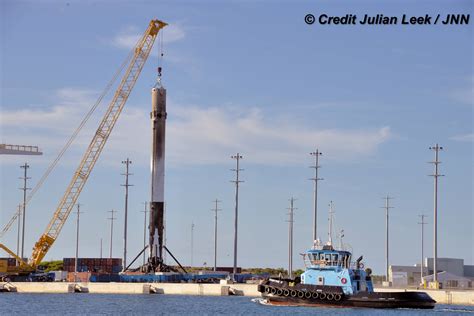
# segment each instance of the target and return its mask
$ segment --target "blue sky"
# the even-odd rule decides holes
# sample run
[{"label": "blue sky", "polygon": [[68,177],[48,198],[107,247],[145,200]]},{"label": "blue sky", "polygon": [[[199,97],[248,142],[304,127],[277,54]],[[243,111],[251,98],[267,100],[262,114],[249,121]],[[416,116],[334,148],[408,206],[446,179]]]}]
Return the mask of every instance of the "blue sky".
[{"label": "blue sky", "polygon": [[[231,155],[240,152],[244,155],[240,205],[239,264],[245,267],[258,266],[287,267],[287,209],[291,195],[296,198],[295,261],[302,266],[299,254],[311,246],[312,193],[310,152],[318,148],[323,152],[319,201],[319,236],[327,240],[327,205],[334,200],[336,229],[345,229],[345,240],[357,256],[363,254],[367,265],[381,275],[384,265],[384,194],[394,196],[391,218],[391,263],[411,265],[419,262],[420,248],[418,214],[427,213],[425,254],[432,255],[432,184],[429,146],[437,142],[446,148],[442,154],[439,207],[439,256],[462,258],[473,265],[473,80],[473,24],[466,26],[338,26],[306,25],[303,18],[307,13],[339,15],[352,14],[417,15],[459,13],[472,13],[472,1],[428,1],[415,4],[407,1],[290,1],[226,2],[118,1],[1,1],[1,142],[37,145],[45,152],[42,157],[1,156],[1,188],[0,223],[3,228],[21,199],[19,165],[28,160],[33,186],[108,82],[152,17],[161,19],[171,24],[163,31],[163,81],[168,91],[167,159],[166,165],[167,239],[169,247],[184,264],[190,264],[190,222],[195,222],[194,264],[213,261],[213,228],[212,199],[222,200],[219,222],[219,265],[232,265],[234,191]],[[83,204],[81,257],[98,256],[101,237],[106,256],[109,242],[108,210],[118,209],[113,255],[121,257],[124,198],[122,161],[128,156],[133,162],[129,206],[129,258],[141,248],[143,236],[143,202],[149,200],[150,90],[155,81],[159,47],[157,42],[103,153],[78,201]],[[106,107],[104,102],[50,178],[28,206],[26,243],[28,251],[46,227]],[[72,214],[46,259],[74,256],[74,223]],[[16,249],[16,229],[12,229],[2,241]]]}]

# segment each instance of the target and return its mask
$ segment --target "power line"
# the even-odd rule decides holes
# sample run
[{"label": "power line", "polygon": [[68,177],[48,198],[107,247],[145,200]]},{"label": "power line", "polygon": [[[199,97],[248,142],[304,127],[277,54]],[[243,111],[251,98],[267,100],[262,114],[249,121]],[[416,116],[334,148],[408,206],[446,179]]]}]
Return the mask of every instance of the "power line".
[{"label": "power line", "polygon": [[126,184],[120,185],[125,187],[125,201],[124,222],[124,240],[123,261],[123,268],[124,270],[127,266],[127,231],[128,217],[127,219],[128,213],[128,188],[133,185],[129,183],[129,175],[134,175],[131,173],[129,173],[129,165],[133,162],[128,158],[124,161],[121,163],[126,165],[126,171],[123,175],[125,176],[125,183]]},{"label": "power line", "polygon": [[190,252],[191,258],[191,262],[190,266],[193,267],[193,259],[194,243],[194,228],[195,226],[193,222],[191,224],[191,254]]},{"label": "power line", "polygon": [[434,273],[433,278],[433,282],[436,288],[438,288],[437,271],[437,223],[438,201],[438,177],[441,177],[445,175],[439,174],[438,166],[441,162],[439,160],[439,151],[443,150],[443,148],[437,144],[434,146],[428,148],[435,152],[435,160],[429,163],[434,164],[434,174],[430,175],[434,177],[434,222],[433,220],[434,228],[434,235],[433,246],[434,250],[433,267]]},{"label": "power line", "polygon": [[80,212],[80,203],[77,203],[77,208],[76,215],[77,213],[76,226],[76,240],[75,259],[75,263],[74,278],[74,282],[77,282],[78,262],[78,258],[79,240],[79,228],[80,214],[84,212]]},{"label": "power line", "polygon": [[114,214],[118,212],[112,209],[112,210],[107,212],[111,213],[111,217],[110,217],[107,219],[111,221],[110,232],[110,245],[109,256],[110,260],[112,258],[113,248],[113,223],[115,219],[116,221],[116,217],[114,217]]},{"label": "power line", "polygon": [[221,211],[223,210],[218,208],[218,203],[222,202],[217,199],[213,201],[215,204],[215,205],[214,209],[210,210],[213,211],[215,213],[214,230],[214,271],[217,271],[217,240],[218,222],[218,217],[217,215],[219,211]]},{"label": "power line", "polygon": [[[148,211],[147,206],[148,208],[148,202],[146,201],[141,203],[144,204],[144,210],[142,211],[140,211],[144,213],[144,227],[143,244],[143,249],[145,249],[146,245],[146,236],[147,228],[146,230],[147,219],[147,215]],[[145,265],[146,261],[146,255],[144,250],[143,252],[143,265]]]},{"label": "power line", "polygon": [[291,197],[289,201],[290,201],[289,214],[288,212],[289,218],[288,222],[289,224],[289,230],[288,251],[288,275],[291,280],[293,277],[293,230],[294,216],[294,212],[297,208],[294,207],[294,202],[296,199],[292,197]]},{"label": "power line", "polygon": [[311,152],[310,155],[314,157],[314,165],[309,168],[314,168],[315,173],[314,178],[308,179],[314,181],[313,200],[313,212],[314,210],[313,217],[313,245],[316,246],[317,238],[317,209],[318,187],[318,181],[323,180],[323,178],[319,178],[318,176],[318,172],[320,167],[319,162],[319,158],[322,154],[317,148],[315,152]]},{"label": "power line", "polygon": [[22,260],[24,257],[24,253],[25,233],[25,229],[26,209],[26,194],[27,190],[31,190],[32,189],[27,187],[27,180],[32,178],[27,176],[27,171],[30,167],[26,161],[25,164],[19,167],[23,169],[24,169],[24,176],[18,179],[22,179],[24,184],[22,188],[19,189],[23,191],[22,217],[23,215],[22,222],[22,229],[21,248],[21,256]]},{"label": "power line", "polygon": [[385,206],[381,207],[381,208],[385,209],[386,225],[386,245],[385,249],[386,261],[386,280],[388,283],[389,279],[389,209],[393,208],[395,208],[390,206],[389,201],[394,198],[388,195],[382,199],[386,200],[385,201]]},{"label": "power line", "polygon": [[239,172],[244,170],[240,168],[240,160],[244,157],[238,153],[236,155],[232,155],[231,158],[236,160],[236,168],[230,170],[236,172],[236,179],[231,181],[231,182],[235,183],[235,211],[234,234],[234,253],[233,272],[234,276],[237,272],[237,251],[238,231],[238,213],[239,191],[239,184],[245,181],[239,180]]},{"label": "power line", "polygon": [[[17,210],[17,219],[18,223],[17,234],[17,249],[16,254],[19,258],[20,255],[20,251],[21,227],[21,216],[22,208],[21,204],[19,204]],[[18,267],[20,264],[20,262],[17,258],[17,263]]]},{"label": "power line", "polygon": [[424,266],[423,262],[424,256],[424,225],[427,224],[424,220],[427,216],[423,214],[419,215],[417,215],[421,218],[421,222],[418,222],[419,225],[421,225],[421,262],[420,284],[424,283],[423,282],[423,274]]}]

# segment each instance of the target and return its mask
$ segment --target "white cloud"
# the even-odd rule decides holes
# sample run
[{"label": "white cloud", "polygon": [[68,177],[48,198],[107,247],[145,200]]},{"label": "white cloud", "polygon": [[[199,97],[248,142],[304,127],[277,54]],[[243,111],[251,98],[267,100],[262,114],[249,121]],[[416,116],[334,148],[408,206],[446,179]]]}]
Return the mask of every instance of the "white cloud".
[{"label": "white cloud", "polygon": [[374,152],[378,145],[387,140],[390,135],[390,129],[386,127],[370,130],[319,129],[309,126],[302,126],[288,117],[284,120],[273,118],[265,118],[265,114],[258,109],[254,109],[248,112],[242,112],[227,108],[215,108],[182,107],[175,111],[175,119],[169,123],[170,158],[183,163],[189,163],[189,156],[193,157],[193,163],[214,163],[227,162],[229,155],[238,151],[246,155],[246,160],[253,163],[270,164],[290,164],[304,162],[307,152],[313,148],[318,147],[332,153],[331,157],[339,157],[343,160],[369,155]]},{"label": "white cloud", "polygon": [[470,133],[470,134],[457,135],[450,138],[451,139],[456,141],[473,142],[474,142],[474,133]]},{"label": "white cloud", "polygon": [[[112,42],[113,45],[120,48],[131,49],[136,46],[138,41],[142,35],[142,31],[136,27],[132,26],[123,30],[113,37]],[[163,43],[166,44],[178,41],[185,37],[185,32],[183,28],[180,24],[170,24],[160,31],[159,37],[163,35]],[[159,39],[157,37],[157,42]]]},{"label": "white cloud", "polygon": [[[269,117],[260,109],[254,108],[249,111],[244,111],[236,107],[206,107],[178,105],[168,102],[167,150],[167,164],[172,166],[227,163],[231,154],[241,151],[249,163],[281,165],[305,163],[308,150],[318,147],[331,155],[328,157],[346,162],[372,155],[379,145],[387,141],[391,135],[390,127],[382,127],[370,129],[320,129],[300,124],[287,115],[284,119]],[[62,146],[93,102],[88,97],[91,92],[73,89],[63,89],[56,94],[62,100],[47,110],[26,109],[2,112],[2,120],[6,119],[8,127],[5,135],[10,142],[38,145],[49,154],[44,157],[45,162],[50,161]],[[125,108],[105,148],[101,161],[111,163],[124,155],[129,155],[138,163],[148,163],[151,139],[150,130],[149,113],[141,108],[129,106]],[[96,129],[99,114],[90,119],[96,123],[87,125],[85,130],[78,139],[78,145],[73,147],[74,159],[70,159],[71,163],[79,160]]]}]

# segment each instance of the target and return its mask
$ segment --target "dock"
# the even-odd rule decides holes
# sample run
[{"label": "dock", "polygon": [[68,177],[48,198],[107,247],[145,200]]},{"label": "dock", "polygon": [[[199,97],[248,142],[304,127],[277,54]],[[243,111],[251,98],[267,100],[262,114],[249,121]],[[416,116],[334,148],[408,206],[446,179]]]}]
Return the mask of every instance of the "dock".
[{"label": "dock", "polygon": [[[81,283],[67,282],[11,282],[7,283],[0,283],[0,292],[34,293],[53,294],[78,293],[101,294],[148,294],[183,295],[210,296],[227,296],[231,295],[253,297],[260,297],[261,295],[257,289],[257,284],[243,284],[239,283],[231,284],[208,284],[186,283],[110,283],[88,282]],[[474,291],[450,290],[414,290],[410,289],[409,291],[422,291],[427,293],[440,304],[459,305],[469,305],[474,306]],[[396,289],[376,288],[375,292],[392,291],[406,291],[406,289]]]}]

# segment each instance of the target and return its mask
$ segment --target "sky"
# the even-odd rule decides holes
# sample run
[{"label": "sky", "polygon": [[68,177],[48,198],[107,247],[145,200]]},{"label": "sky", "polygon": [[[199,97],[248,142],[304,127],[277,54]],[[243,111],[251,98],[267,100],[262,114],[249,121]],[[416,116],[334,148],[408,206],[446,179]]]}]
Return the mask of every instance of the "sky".
[{"label": "sky", "polygon": [[[354,15],[419,16],[454,13],[472,14],[472,2],[468,1],[306,1],[99,1],[0,1],[1,59],[0,136],[2,143],[40,146],[44,156],[0,156],[0,227],[8,222],[22,198],[20,165],[29,162],[29,188],[34,186],[111,79],[151,19],[158,18],[170,24],[162,31],[110,138],[81,195],[80,257],[99,257],[102,239],[104,258],[110,254],[110,210],[117,210],[113,239],[113,257],[122,257],[124,216],[124,159],[131,158],[129,205],[128,261],[143,248],[144,202],[150,200],[150,129],[151,89],[156,82],[157,66],[163,67],[163,84],[167,89],[166,182],[165,186],[167,246],[184,265],[213,265],[213,199],[221,200],[218,221],[218,266],[233,265],[234,177],[235,162],[230,155],[242,154],[239,200],[238,266],[247,267],[287,267],[289,198],[295,197],[294,268],[304,267],[300,254],[312,246],[313,189],[310,151],[322,151],[318,201],[318,236],[325,242],[328,238],[328,204],[333,200],[335,231],[344,230],[343,244],[378,274],[383,274],[385,263],[385,226],[384,195],[392,195],[390,214],[390,264],[413,265],[421,261],[419,213],[427,215],[425,230],[425,256],[433,256],[433,177],[433,152],[428,148],[438,143],[445,148],[441,153],[438,222],[438,257],[464,258],[466,264],[474,264],[473,142],[474,90],[472,15],[470,25],[306,25],[305,14]],[[25,256],[46,228],[111,98],[109,93],[49,178],[26,207]],[[71,214],[46,259],[75,256],[75,214]],[[16,223],[1,241],[16,251]],[[194,247],[191,252],[191,226],[194,222]]]}]

